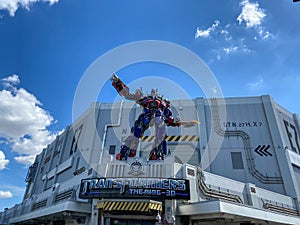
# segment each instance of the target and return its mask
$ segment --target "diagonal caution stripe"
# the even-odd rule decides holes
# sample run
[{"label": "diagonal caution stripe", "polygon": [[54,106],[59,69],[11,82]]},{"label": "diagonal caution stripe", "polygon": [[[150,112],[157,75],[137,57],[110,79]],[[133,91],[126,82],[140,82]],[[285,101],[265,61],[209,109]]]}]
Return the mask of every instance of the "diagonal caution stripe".
[{"label": "diagonal caution stripe", "polygon": [[[165,139],[166,142],[192,142],[199,141],[199,136],[195,135],[181,135],[183,136],[178,135],[174,135],[172,136],[166,136]],[[155,140],[155,136],[145,136],[141,138],[142,142],[153,142]]]}]

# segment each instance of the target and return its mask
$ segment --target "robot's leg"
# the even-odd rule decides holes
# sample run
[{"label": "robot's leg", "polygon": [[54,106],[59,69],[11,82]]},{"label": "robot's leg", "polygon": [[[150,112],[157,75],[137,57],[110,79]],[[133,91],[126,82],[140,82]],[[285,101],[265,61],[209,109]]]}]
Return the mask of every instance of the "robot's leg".
[{"label": "robot's leg", "polygon": [[121,148],[120,153],[117,154],[116,157],[117,160],[127,160],[130,150],[126,145],[122,145]]},{"label": "robot's leg", "polygon": [[137,149],[139,141],[139,138],[142,137],[146,129],[148,129],[151,118],[147,117],[145,114],[141,114],[138,119],[139,120],[135,121],[134,127],[132,129],[132,134],[126,138],[124,145],[121,146],[120,154],[119,152],[117,155],[117,159],[122,160],[124,159],[125,160],[129,157],[134,157],[136,154]]},{"label": "robot's leg", "polygon": [[156,145],[154,144],[151,151],[149,155],[149,160],[162,160],[164,159],[164,155],[166,155],[166,141],[164,140],[159,143],[161,144]]},{"label": "robot's leg", "polygon": [[135,137],[140,138],[142,137],[145,131],[149,128],[149,123],[150,125],[151,118],[150,118],[146,115],[145,114],[141,114],[137,120],[135,122],[133,129],[133,133]]},{"label": "robot's leg", "polygon": [[162,148],[162,144],[159,144],[157,148],[156,147],[156,151],[157,159],[162,160],[164,159],[164,156]]},{"label": "robot's leg", "polygon": [[159,160],[159,159],[163,160],[164,158],[164,154],[166,154],[166,143],[165,139],[166,133],[166,128],[165,124],[161,118],[159,117],[157,118],[156,119],[156,127],[155,125],[156,133],[155,140],[151,151],[149,155],[149,160]]},{"label": "robot's leg", "polygon": [[155,148],[152,148],[152,149],[149,155],[149,160],[156,160],[157,159],[156,155],[156,151]]},{"label": "robot's leg", "polygon": [[124,145],[121,146],[120,154],[119,152],[116,157],[119,160],[127,160],[128,157],[134,157],[136,154],[137,146],[138,148],[139,139],[134,136],[135,135],[131,135],[126,138]]}]

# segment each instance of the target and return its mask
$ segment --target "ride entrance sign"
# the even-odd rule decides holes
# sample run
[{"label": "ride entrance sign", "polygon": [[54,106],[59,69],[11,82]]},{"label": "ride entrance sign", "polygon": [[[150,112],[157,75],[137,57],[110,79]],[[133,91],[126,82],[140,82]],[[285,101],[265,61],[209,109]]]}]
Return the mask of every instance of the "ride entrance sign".
[{"label": "ride entrance sign", "polygon": [[104,178],[92,178],[90,179],[85,179],[81,180],[80,190],[79,197],[84,199],[95,198],[127,198],[166,199],[181,199],[190,200],[190,189],[189,180],[184,179],[168,178]]}]

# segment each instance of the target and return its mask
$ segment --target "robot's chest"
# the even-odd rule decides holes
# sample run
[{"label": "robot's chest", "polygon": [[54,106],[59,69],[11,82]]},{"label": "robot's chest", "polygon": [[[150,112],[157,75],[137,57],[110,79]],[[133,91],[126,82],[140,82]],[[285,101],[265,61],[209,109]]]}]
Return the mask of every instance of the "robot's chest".
[{"label": "robot's chest", "polygon": [[146,108],[153,110],[160,109],[163,107],[163,103],[161,99],[155,98],[147,98],[143,99],[143,107]]}]

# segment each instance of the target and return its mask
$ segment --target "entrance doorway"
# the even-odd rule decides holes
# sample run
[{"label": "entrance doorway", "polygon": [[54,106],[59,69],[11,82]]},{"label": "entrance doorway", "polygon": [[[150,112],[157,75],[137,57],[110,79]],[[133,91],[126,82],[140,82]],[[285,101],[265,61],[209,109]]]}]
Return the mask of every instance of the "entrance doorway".
[{"label": "entrance doorway", "polygon": [[156,220],[151,220],[135,219],[126,219],[110,218],[106,218],[105,223],[105,225],[155,225]]}]

